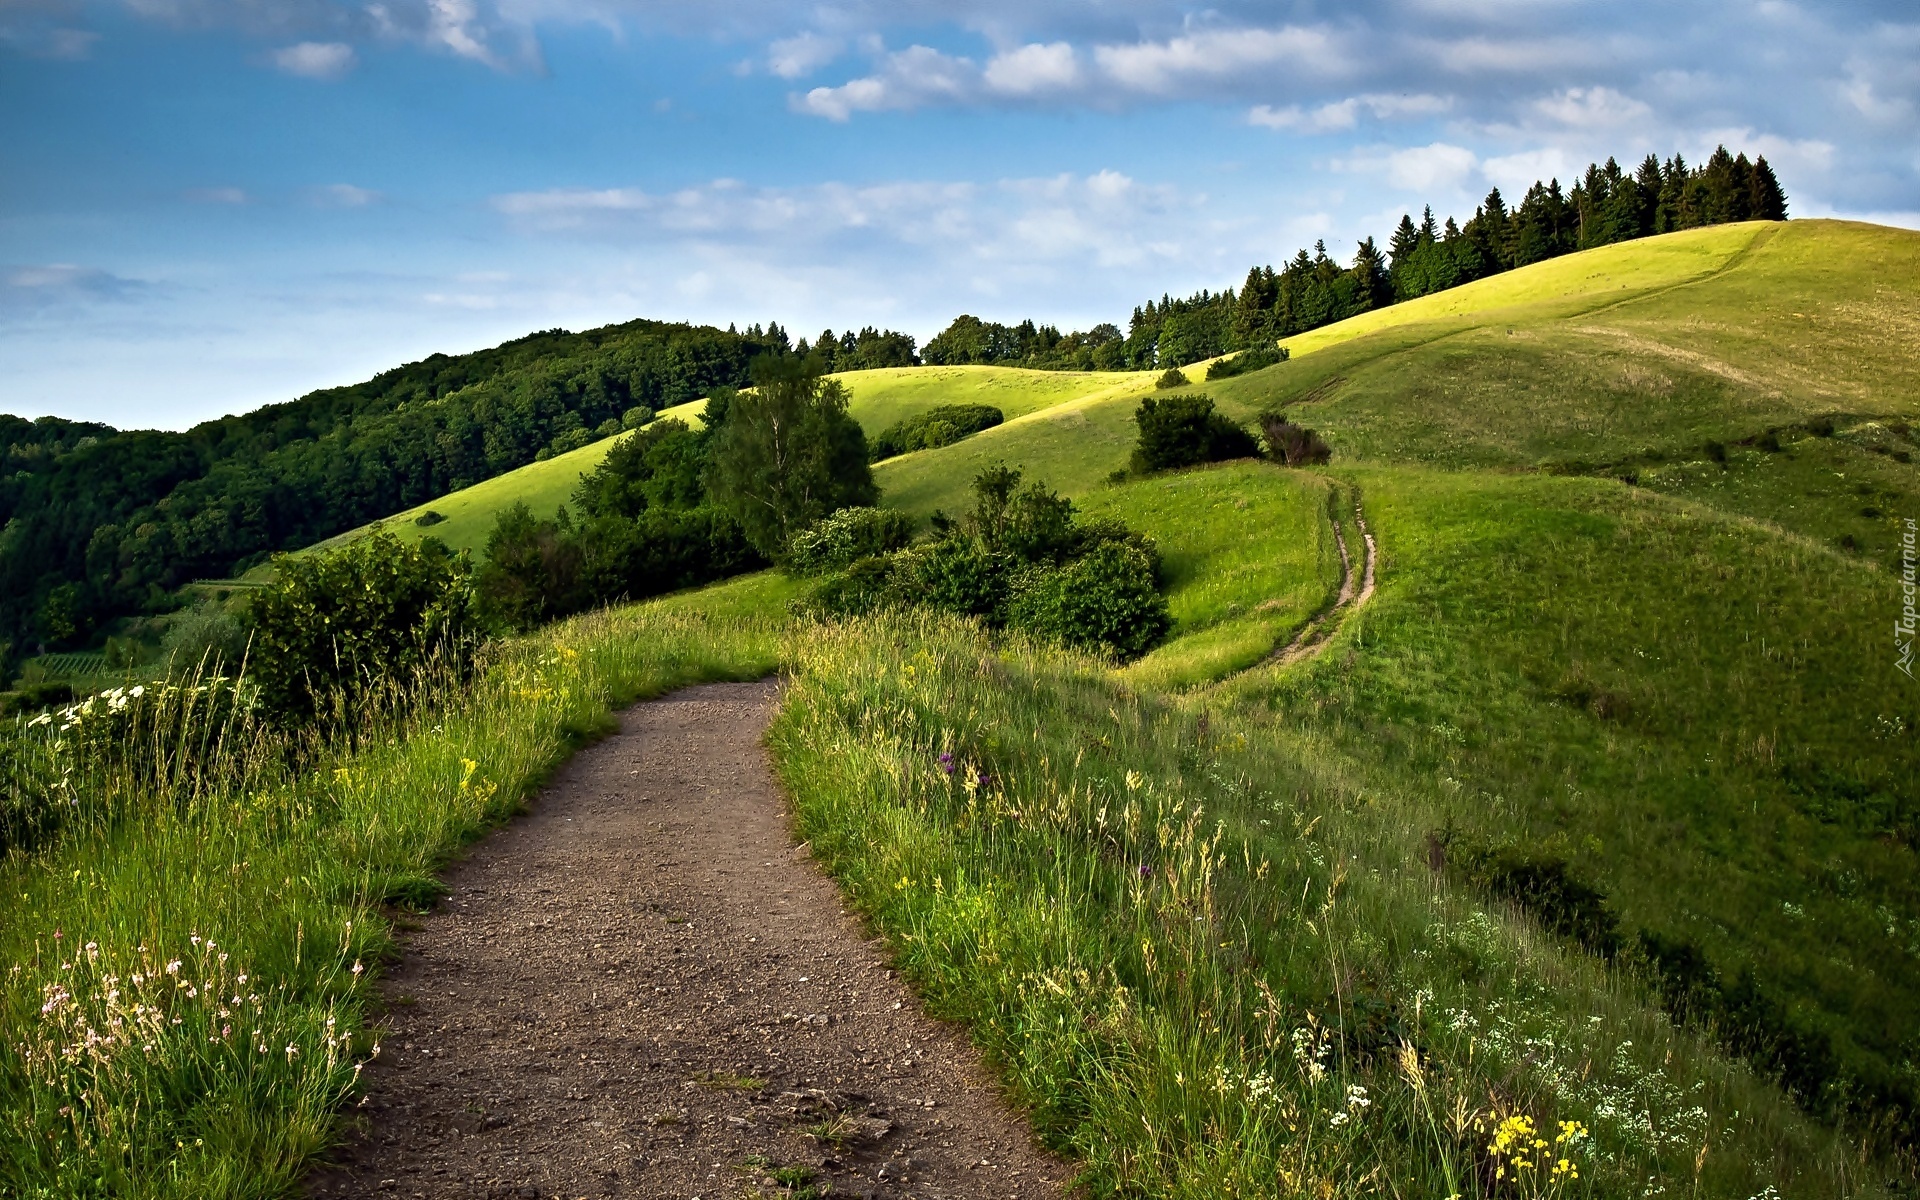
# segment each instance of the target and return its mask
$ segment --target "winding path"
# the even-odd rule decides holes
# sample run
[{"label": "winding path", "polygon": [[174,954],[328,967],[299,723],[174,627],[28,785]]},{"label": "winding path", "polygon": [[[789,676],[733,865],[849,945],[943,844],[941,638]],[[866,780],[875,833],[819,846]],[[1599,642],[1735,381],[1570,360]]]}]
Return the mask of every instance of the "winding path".
[{"label": "winding path", "polygon": [[959,1031],[928,1018],[789,831],[787,811],[761,742],[780,690],[768,682],[701,686],[626,711],[618,734],[576,755],[522,819],[491,837],[449,873],[450,899],[406,938],[406,956],[383,986],[391,1011],[355,1138],[307,1184],[309,1197],[787,1197],[808,1184],[837,1197],[1059,1197],[1070,1169],[1034,1147],[1027,1124],[1000,1099]]},{"label": "winding path", "polygon": [[1353,520],[1363,540],[1365,553],[1359,580],[1355,578],[1354,564],[1339,519],[1329,518],[1341,559],[1342,577],[1339,593],[1333,603],[1312,618],[1285,644],[1275,649],[1262,665],[1287,666],[1319,653],[1333,633],[1351,612],[1365,605],[1373,595],[1376,583],[1377,549],[1375,538],[1367,526],[1356,486],[1353,491]]}]

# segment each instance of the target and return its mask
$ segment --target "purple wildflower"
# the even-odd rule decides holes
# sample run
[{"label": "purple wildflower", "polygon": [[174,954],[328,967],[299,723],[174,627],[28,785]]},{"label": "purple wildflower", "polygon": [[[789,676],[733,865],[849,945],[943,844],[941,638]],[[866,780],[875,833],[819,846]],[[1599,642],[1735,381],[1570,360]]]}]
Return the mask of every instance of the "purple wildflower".
[{"label": "purple wildflower", "polygon": [[1146,879],[1151,877],[1153,873],[1153,869],[1151,865],[1143,862],[1138,868],[1141,879]]},{"label": "purple wildflower", "polygon": [[951,753],[943,753],[938,756],[938,762],[946,774],[950,775],[954,774],[956,767]]}]

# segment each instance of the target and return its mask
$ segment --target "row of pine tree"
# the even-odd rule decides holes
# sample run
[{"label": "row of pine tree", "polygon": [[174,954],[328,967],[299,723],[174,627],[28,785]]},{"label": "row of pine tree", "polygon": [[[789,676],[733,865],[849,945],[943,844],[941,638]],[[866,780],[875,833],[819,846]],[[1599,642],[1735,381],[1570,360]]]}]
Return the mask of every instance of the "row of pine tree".
[{"label": "row of pine tree", "polygon": [[1630,174],[1613,159],[1590,166],[1569,192],[1556,180],[1532,185],[1518,206],[1510,208],[1496,187],[1466,221],[1437,223],[1429,205],[1418,222],[1404,214],[1384,253],[1372,237],[1361,241],[1350,266],[1331,259],[1322,240],[1279,267],[1255,266],[1239,289],[1170,297],[1135,308],[1125,337],[1112,325],[1064,335],[1051,326],[1004,326],[963,315],[924,348],[928,363],[998,363],[1055,369],[1136,370],[1178,366],[1279,340],[1379,307],[1429,294],[1574,251],[1679,230],[1736,221],[1787,219],[1787,198],[1767,160],[1732,154],[1722,145],[1700,167],[1691,167],[1678,153],[1663,162],[1651,154]]}]

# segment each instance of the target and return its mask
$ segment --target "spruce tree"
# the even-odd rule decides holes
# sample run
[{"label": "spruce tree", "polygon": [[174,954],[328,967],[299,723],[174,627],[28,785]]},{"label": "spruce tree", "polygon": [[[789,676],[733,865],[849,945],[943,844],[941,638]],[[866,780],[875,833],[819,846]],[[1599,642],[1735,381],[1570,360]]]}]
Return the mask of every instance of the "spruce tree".
[{"label": "spruce tree", "polygon": [[1775,175],[1765,158],[1761,155],[1753,164],[1750,181],[1750,211],[1753,219],[1775,221],[1787,220],[1787,207],[1786,196]]}]

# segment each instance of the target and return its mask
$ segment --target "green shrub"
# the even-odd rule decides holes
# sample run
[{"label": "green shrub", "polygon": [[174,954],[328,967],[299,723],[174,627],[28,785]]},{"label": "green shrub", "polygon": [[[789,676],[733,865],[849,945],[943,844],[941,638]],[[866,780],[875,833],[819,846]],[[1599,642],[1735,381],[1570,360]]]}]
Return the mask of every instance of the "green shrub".
[{"label": "green shrub", "polygon": [[1262,346],[1246,350],[1229,358],[1220,359],[1210,364],[1205,377],[1209,381],[1241,375],[1266,368],[1289,360],[1289,350],[1281,346]]},{"label": "green shrub", "polygon": [[563,454],[590,444],[594,439],[594,434],[583,428],[575,428],[564,432],[555,437],[550,444],[549,449],[553,455]]},{"label": "green shrub", "polygon": [[1162,390],[1181,387],[1186,385],[1188,381],[1183,371],[1178,367],[1169,367],[1161,375],[1156,378],[1155,387]]},{"label": "green shrub", "polygon": [[625,428],[630,430],[639,428],[651,422],[655,415],[653,408],[643,405],[628,408],[622,415],[621,422]]},{"label": "green shrub", "polygon": [[1322,465],[1331,460],[1331,449],[1315,431],[1292,423],[1284,415],[1274,412],[1261,414],[1258,420],[1267,445],[1267,455],[1274,461],[1289,466]]},{"label": "green shrub", "polygon": [[796,602],[795,609],[801,613],[825,619],[862,616],[900,602],[903,598],[895,585],[901,563],[894,556],[877,556],[859,560],[823,578],[811,593]]},{"label": "green shrub", "polygon": [[1132,458],[1132,471],[1143,474],[1256,455],[1259,448],[1250,435],[1236,423],[1216,411],[1212,400],[1204,395],[1186,394],[1144,398],[1134,416],[1140,433]]},{"label": "green shrub", "polygon": [[810,575],[845,569],[858,560],[886,554],[905,547],[911,539],[914,521],[907,514],[892,510],[858,506],[840,509],[796,534],[788,545],[787,566],[795,574]]},{"label": "green shrub", "polygon": [[961,615],[981,617],[994,624],[1003,622],[1017,560],[973,538],[950,537],[902,555],[900,584],[908,596],[928,606]]},{"label": "green shrub", "polygon": [[285,724],[350,715],[366,700],[393,687],[407,687],[432,664],[462,673],[480,637],[469,564],[432,539],[410,546],[387,534],[377,533],[327,554],[276,560],[277,582],[253,595],[247,621],[252,637],[249,672],[269,718]]},{"label": "green shrub", "polygon": [[445,521],[446,517],[434,510],[429,509],[419,515],[414,522],[417,527],[430,527]]},{"label": "green shrub", "polygon": [[991,405],[939,405],[925,412],[902,420],[880,433],[870,447],[870,457],[875,461],[918,450],[944,446],[1003,423],[1004,413]]},{"label": "green shrub", "polygon": [[1026,579],[1011,607],[1011,625],[1074,647],[1106,651],[1123,658],[1137,657],[1163,638],[1173,623],[1167,601],[1157,588],[1155,563],[1140,548],[1123,541],[1105,541],[1067,565],[1038,573]]}]

